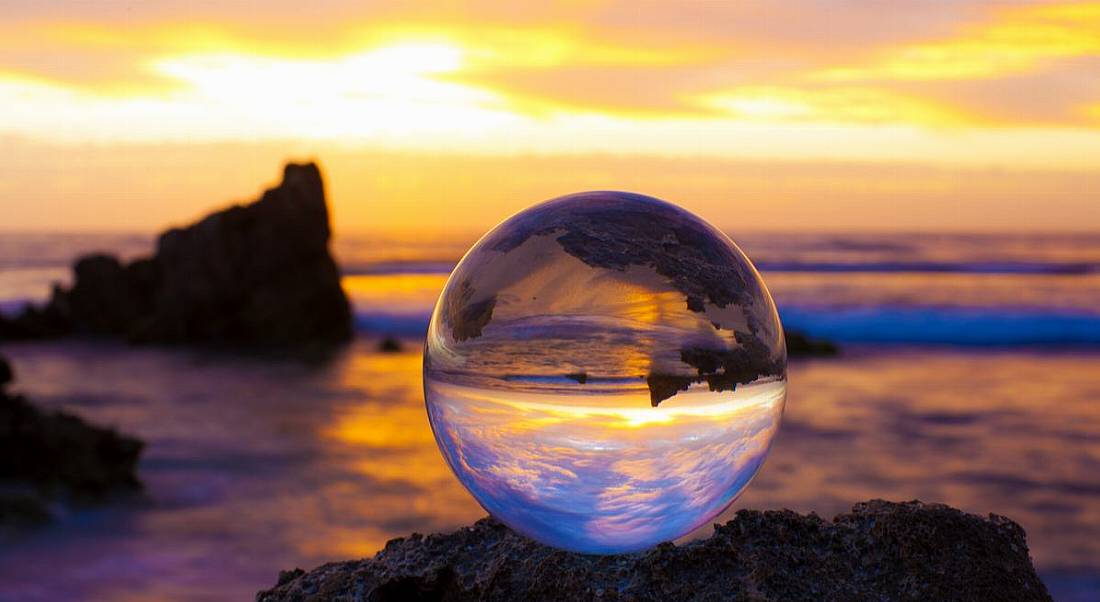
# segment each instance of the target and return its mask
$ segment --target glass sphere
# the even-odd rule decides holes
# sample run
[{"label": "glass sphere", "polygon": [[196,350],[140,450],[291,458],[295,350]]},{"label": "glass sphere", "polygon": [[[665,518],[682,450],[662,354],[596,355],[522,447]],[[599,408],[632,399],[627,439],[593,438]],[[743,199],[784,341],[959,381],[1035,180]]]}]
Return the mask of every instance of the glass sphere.
[{"label": "glass sphere", "polygon": [[632,552],[683,536],[717,516],[744,489],[764,461],[782,416],[786,389],[786,350],[776,308],[757,270],[728,237],[694,215],[672,204],[637,194],[601,191],[569,195],[534,206],[506,220],[478,241],[453,271],[433,311],[424,352],[424,383],[427,412],[439,448],[460,481],[491,515],[521,533],[551,546],[586,553]]}]

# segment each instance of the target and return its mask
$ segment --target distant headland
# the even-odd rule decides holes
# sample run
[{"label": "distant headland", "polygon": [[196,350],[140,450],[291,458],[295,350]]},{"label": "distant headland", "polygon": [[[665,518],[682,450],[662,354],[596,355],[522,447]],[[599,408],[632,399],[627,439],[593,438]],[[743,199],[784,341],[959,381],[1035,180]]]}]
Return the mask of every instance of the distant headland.
[{"label": "distant headland", "polygon": [[313,163],[286,165],[281,183],[252,204],[233,206],[209,215],[187,227],[171,229],[159,235],[155,255],[124,263],[114,256],[98,254],[82,257],[75,262],[72,288],[55,287],[50,300],[43,306],[28,305],[19,315],[0,318],[0,340],[37,339],[75,334],[121,338],[134,343],[191,343],[263,348],[294,348],[338,345],[353,337],[350,304],[341,286],[339,269],[329,251],[330,229],[329,216],[320,169]]}]

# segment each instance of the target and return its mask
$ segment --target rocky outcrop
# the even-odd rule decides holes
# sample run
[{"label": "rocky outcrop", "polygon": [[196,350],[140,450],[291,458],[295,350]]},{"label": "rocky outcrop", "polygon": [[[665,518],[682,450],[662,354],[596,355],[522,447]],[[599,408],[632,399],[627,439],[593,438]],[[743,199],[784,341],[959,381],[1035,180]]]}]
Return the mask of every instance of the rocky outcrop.
[{"label": "rocky outcrop", "polygon": [[741,511],[708,539],[677,546],[665,543],[647,552],[616,556],[586,556],[556,550],[530,541],[489,518],[450,534],[395,539],[372,559],[328,564],[307,573],[299,570],[281,572],[278,585],[257,595],[258,602],[357,601],[630,600],[634,601],[705,600],[803,601],[833,600],[1046,601],[1051,599],[1030,563],[1023,528],[1006,518],[994,515],[984,519],[943,505],[873,501],[857,504],[850,513],[839,515],[832,522],[787,511]]},{"label": "rocky outcrop", "polygon": [[269,347],[294,347],[340,343],[350,339],[352,332],[350,306],[340,284],[339,270],[329,252],[330,226],[322,179],[316,164],[286,165],[281,185],[266,191],[258,202],[217,212],[188,227],[170,230],[160,235],[154,256],[125,263],[105,254],[82,257],[74,266],[74,284],[70,289],[57,288],[45,307],[31,307],[15,318],[0,321],[0,337],[9,339],[46,337],[72,333],[121,337],[133,342],[222,344]]},{"label": "rocky outcrop", "polygon": [[[29,303],[17,314],[11,317],[0,314],[0,341],[28,340],[59,337],[71,334],[74,328],[71,319],[68,314],[61,311],[55,303],[52,302],[40,307]],[[56,299],[59,294],[59,287],[55,286],[52,297]]]},{"label": "rocky outcrop", "polygon": [[840,351],[839,347],[831,341],[825,339],[813,338],[805,334],[799,332],[785,331],[785,338],[788,357],[830,357],[838,355]]},{"label": "rocky outcrop", "polygon": [[0,391],[3,391],[8,384],[14,380],[14,373],[8,361],[2,356],[0,356]]},{"label": "rocky outcrop", "polygon": [[381,340],[378,345],[378,350],[383,353],[399,353],[403,351],[403,347],[400,341],[396,338],[388,336]]},{"label": "rocky outcrop", "polygon": [[[0,525],[44,520],[49,517],[48,505],[55,499],[98,501],[114,491],[140,488],[135,468],[144,444],[140,441],[112,430],[90,425],[79,418],[62,412],[44,412],[34,407],[21,395],[9,394],[0,383]],[[4,359],[0,357],[0,381],[11,380],[11,368]]]}]

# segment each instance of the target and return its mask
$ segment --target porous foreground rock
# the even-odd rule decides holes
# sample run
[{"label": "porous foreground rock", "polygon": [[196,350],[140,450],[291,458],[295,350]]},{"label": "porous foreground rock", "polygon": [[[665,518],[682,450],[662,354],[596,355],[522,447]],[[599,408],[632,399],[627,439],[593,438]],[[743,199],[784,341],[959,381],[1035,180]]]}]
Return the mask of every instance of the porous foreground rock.
[{"label": "porous foreground rock", "polygon": [[661,601],[698,600],[803,601],[921,600],[1012,601],[1051,600],[1031,564],[1022,527],[996,514],[983,519],[943,505],[875,500],[855,505],[851,513],[838,515],[832,522],[787,511],[739,511],[734,519],[716,528],[711,538],[679,546],[664,544],[644,553],[615,556],[585,556],[556,550],[528,540],[489,518],[451,534],[394,539],[372,559],[326,564],[308,573],[298,570],[282,572],[275,588],[257,594],[258,602],[340,601],[603,600]]},{"label": "porous foreground rock", "polygon": [[0,525],[40,522],[50,517],[49,506],[54,500],[99,501],[113,491],[138,489],[140,485],[136,475],[136,467],[143,445],[141,441],[118,433],[114,430],[90,425],[79,418],[62,412],[45,412],[33,407],[24,396],[8,393],[4,388],[6,382],[12,380],[12,372],[6,360],[0,356]]},{"label": "porous foreground rock", "polygon": [[191,226],[167,231],[159,237],[155,255],[125,263],[110,255],[88,255],[75,262],[73,287],[67,289],[55,287],[51,300],[44,307],[29,307],[16,317],[0,320],[0,339],[41,338],[75,333],[121,337],[133,342],[224,344],[267,347],[293,347],[336,344],[351,339],[351,313],[335,262],[329,252],[330,226],[322,179],[315,164],[287,164],[281,183],[252,204],[232,207],[212,214]]}]

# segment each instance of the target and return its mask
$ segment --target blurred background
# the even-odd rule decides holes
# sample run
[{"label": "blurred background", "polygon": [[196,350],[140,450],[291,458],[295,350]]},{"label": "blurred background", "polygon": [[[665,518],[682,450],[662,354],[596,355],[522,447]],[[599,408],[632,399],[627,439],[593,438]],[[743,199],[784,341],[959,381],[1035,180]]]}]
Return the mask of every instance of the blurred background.
[{"label": "blurred background", "polygon": [[1100,590],[1100,123],[1100,2],[822,2],[746,3],[566,2],[547,7],[501,2],[140,2],[0,2],[0,311],[13,316],[26,302],[46,303],[53,283],[71,284],[73,260],[92,251],[129,259],[152,254],[158,233],[230,204],[257,199],[289,160],[315,160],[324,177],[332,230],[331,246],[352,311],[354,340],[317,362],[198,347],[139,346],[84,337],[0,342],[17,375],[13,387],[42,409],[59,409],[145,441],[137,473],[143,492],[105,503],[53,505],[50,523],[0,532],[0,600],[216,600],[245,597],[274,584],[278,570],[370,555],[392,537],[455,528],[484,514],[450,473],[435,447],[422,405],[420,343],[432,307],[450,269],[478,237],[507,216],[541,200],[580,190],[626,189],[674,201],[726,231],[756,263],[777,302],[785,328],[837,343],[836,357],[792,360],[786,418],[770,459],[733,508],[790,508],[830,516],[870,497],[948,503],[971,512],[1004,514],[1025,527],[1035,564],[1057,600],[1089,600]]}]

